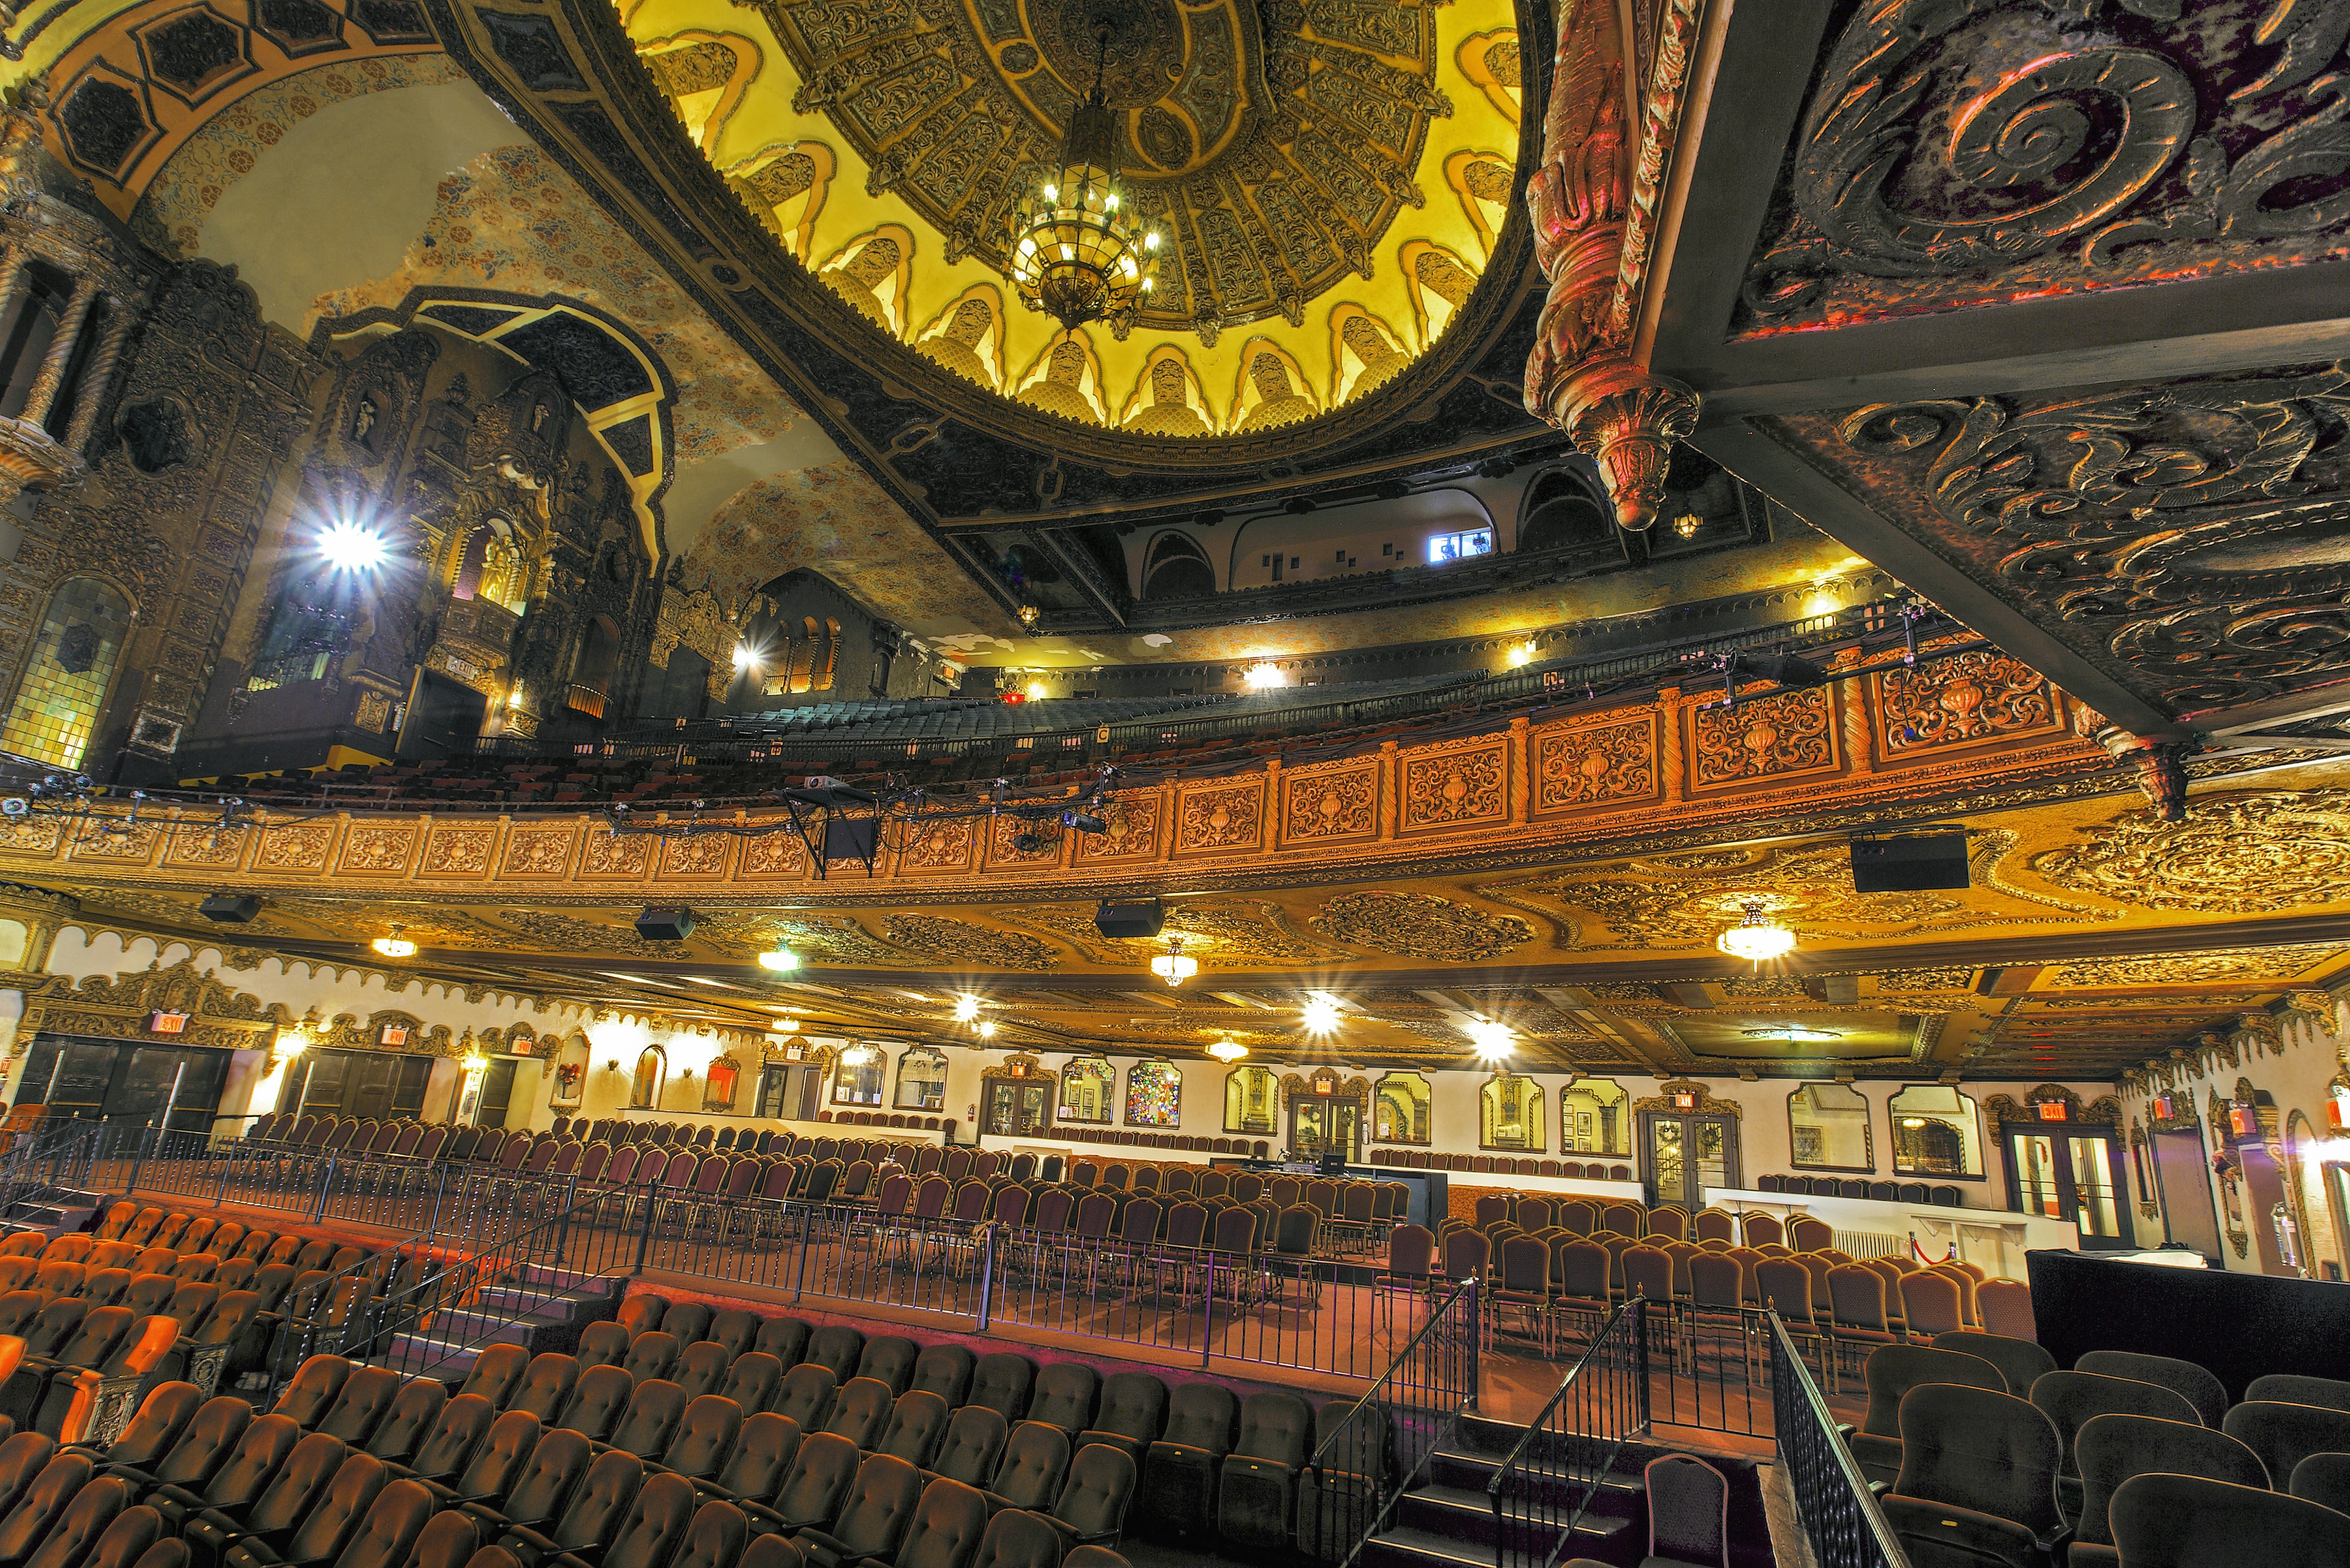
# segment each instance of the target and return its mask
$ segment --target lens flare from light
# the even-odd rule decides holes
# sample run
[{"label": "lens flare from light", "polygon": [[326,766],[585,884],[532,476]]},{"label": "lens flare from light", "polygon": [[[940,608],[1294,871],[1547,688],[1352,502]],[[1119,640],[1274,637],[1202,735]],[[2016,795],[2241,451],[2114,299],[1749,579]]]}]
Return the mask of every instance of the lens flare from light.
[{"label": "lens flare from light", "polygon": [[1327,1035],[1336,1031],[1343,1020],[1343,1013],[1336,999],[1325,992],[1311,992],[1301,1013],[1301,1026],[1308,1033],[1318,1036]]},{"label": "lens flare from light", "polygon": [[1248,1055],[1248,1047],[1230,1039],[1223,1039],[1213,1043],[1207,1047],[1207,1053],[1218,1060],[1228,1064]]},{"label": "lens flare from light", "polygon": [[333,569],[352,572],[370,570],[383,564],[390,554],[384,537],[374,530],[347,521],[333,524],[319,535],[317,547]]},{"label": "lens flare from light", "polygon": [[1514,1033],[1507,1024],[1496,1021],[1479,1018],[1471,1020],[1463,1026],[1479,1058],[1489,1063],[1497,1063],[1510,1056],[1513,1047]]},{"label": "lens flare from light", "polygon": [[1250,690],[1267,690],[1284,687],[1286,683],[1286,676],[1278,665],[1271,662],[1259,662],[1249,667],[1244,675],[1244,683]]},{"label": "lens flare from light", "polygon": [[1744,904],[1744,914],[1739,924],[1723,931],[1717,939],[1716,947],[1724,953],[1756,963],[1781,957],[1796,947],[1796,933],[1767,917],[1760,902],[1751,901]]},{"label": "lens flare from light", "polygon": [[795,951],[784,946],[757,954],[757,963],[771,971],[786,972],[799,968],[800,960]]},{"label": "lens flare from light", "polygon": [[957,997],[953,1016],[957,1023],[971,1023],[978,1019],[981,1006],[981,999],[974,994],[964,993]]},{"label": "lens flare from light", "polygon": [[374,951],[385,957],[404,958],[412,956],[417,951],[416,943],[402,937],[402,926],[394,925],[388,935],[375,939],[370,944]]}]

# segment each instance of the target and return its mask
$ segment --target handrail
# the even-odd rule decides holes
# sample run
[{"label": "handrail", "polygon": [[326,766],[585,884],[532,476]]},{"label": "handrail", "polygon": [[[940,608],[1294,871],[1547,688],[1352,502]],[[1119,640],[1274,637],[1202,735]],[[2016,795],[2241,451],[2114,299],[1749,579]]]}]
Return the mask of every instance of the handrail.
[{"label": "handrail", "polygon": [[[1428,1321],[1420,1326],[1388,1367],[1347,1413],[1347,1420],[1382,1397],[1382,1392],[1405,1369],[1430,1334],[1444,1325],[1451,1310],[1463,1294],[1475,1292],[1475,1281],[1464,1280],[1432,1311]],[[1345,1420],[1340,1421],[1338,1429],[1310,1457],[1309,1468],[1323,1469],[1327,1456],[1343,1446],[1342,1436]],[[1473,1386],[1469,1396],[1473,1402]]]},{"label": "handrail", "polygon": [[[1485,1491],[1493,1520],[1495,1568],[1547,1568],[1584,1519],[1626,1443],[1648,1430],[1648,1372],[1645,1297],[1635,1293],[1616,1309],[1490,1479]],[[1573,1420],[1563,1415],[1572,1398],[1578,1407]],[[1503,1495],[1514,1478],[1518,1490],[1511,1499]],[[1612,1413],[1627,1417],[1615,1422],[1604,1418]]]},{"label": "handrail", "polygon": [[1771,1338],[1773,1424],[1780,1461],[1789,1476],[1802,1521],[1819,1568],[1910,1568],[1907,1555],[1839,1431],[1839,1428],[1775,1310],[1767,1314]]}]

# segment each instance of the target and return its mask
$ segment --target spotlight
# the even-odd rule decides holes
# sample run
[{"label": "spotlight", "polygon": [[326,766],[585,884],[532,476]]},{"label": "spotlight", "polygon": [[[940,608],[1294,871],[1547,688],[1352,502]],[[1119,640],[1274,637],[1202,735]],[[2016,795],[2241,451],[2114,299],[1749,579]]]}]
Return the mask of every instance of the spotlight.
[{"label": "spotlight", "polygon": [[978,1019],[981,1007],[981,999],[974,994],[964,993],[957,997],[953,1017],[956,1022],[966,1023],[973,1023]]},{"label": "spotlight", "polygon": [[1336,1032],[1342,1021],[1342,1012],[1336,998],[1326,992],[1312,992],[1302,1012],[1301,1025],[1306,1033],[1319,1036]]},{"label": "spotlight", "polygon": [[1248,1053],[1248,1047],[1230,1039],[1222,1039],[1206,1047],[1208,1054],[1220,1061],[1228,1064],[1246,1056]]},{"label": "spotlight", "polygon": [[348,522],[337,522],[321,533],[317,546],[333,569],[354,572],[371,569],[382,564],[390,553],[382,536],[375,531]]},{"label": "spotlight", "polygon": [[773,971],[786,972],[799,968],[800,961],[796,953],[786,946],[779,945],[775,949],[759,953],[755,958],[762,967]]},{"label": "spotlight", "polygon": [[1286,683],[1286,677],[1278,665],[1266,660],[1249,666],[1243,676],[1244,684],[1251,690],[1265,690],[1284,687]]},{"label": "spotlight", "polygon": [[1107,822],[1099,815],[1073,810],[1063,814],[1060,819],[1062,826],[1066,828],[1083,833],[1098,834],[1107,833]]},{"label": "spotlight", "polygon": [[1011,841],[1014,850],[1020,855],[1031,855],[1038,853],[1049,846],[1050,840],[1033,831],[1023,831],[1014,835]]},{"label": "spotlight", "polygon": [[733,649],[732,659],[733,668],[739,672],[755,668],[761,661],[756,651],[746,644],[739,643]]},{"label": "spotlight", "polygon": [[233,895],[223,893],[206,897],[199,906],[199,911],[207,919],[219,923],[243,923],[252,920],[259,911],[263,900],[256,895]]},{"label": "spotlight", "polygon": [[1513,1050],[1514,1035],[1509,1026],[1500,1022],[1479,1018],[1471,1020],[1463,1028],[1471,1039],[1475,1053],[1482,1061],[1496,1064],[1507,1058]]},{"label": "spotlight", "polygon": [[649,941],[682,941],[690,936],[695,925],[695,912],[686,908],[648,908],[639,914],[634,924],[639,937]]},{"label": "spotlight", "polygon": [[1025,684],[1024,694],[1026,700],[1032,701],[1046,700],[1048,694],[1046,687],[1042,681],[1033,680]]},{"label": "spotlight", "polygon": [[1692,538],[1703,528],[1703,519],[1693,512],[1684,514],[1674,520],[1673,526],[1676,535],[1684,541]]},{"label": "spotlight", "polygon": [[1506,652],[1505,659],[1507,665],[1513,669],[1522,668],[1533,662],[1538,652],[1537,647],[1531,639],[1523,642],[1512,646]]},{"label": "spotlight", "polygon": [[370,944],[374,951],[385,957],[402,958],[412,956],[417,950],[416,944],[401,936],[403,926],[395,923],[388,935],[375,939]]},{"label": "spotlight", "polygon": [[981,1020],[976,1026],[976,1032],[983,1038],[993,1038],[997,1031],[997,1025],[993,1020]]}]

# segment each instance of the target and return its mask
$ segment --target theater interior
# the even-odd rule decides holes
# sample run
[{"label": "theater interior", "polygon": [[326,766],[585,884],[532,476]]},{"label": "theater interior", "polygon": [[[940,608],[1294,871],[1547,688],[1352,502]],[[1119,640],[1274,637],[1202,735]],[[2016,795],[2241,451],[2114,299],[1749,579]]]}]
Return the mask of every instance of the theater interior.
[{"label": "theater interior", "polygon": [[0,1568],[2350,1568],[2350,3],[2294,0],[6,0],[0,31]]}]

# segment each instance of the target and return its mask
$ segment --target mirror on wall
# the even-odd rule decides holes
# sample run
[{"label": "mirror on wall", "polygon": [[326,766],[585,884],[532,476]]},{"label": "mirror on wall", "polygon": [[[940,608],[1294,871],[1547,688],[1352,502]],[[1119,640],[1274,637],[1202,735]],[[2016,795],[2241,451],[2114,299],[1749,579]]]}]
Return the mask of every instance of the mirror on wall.
[{"label": "mirror on wall", "polygon": [[1791,1144],[1790,1164],[1796,1168],[1871,1173],[1875,1171],[1869,1104],[1866,1097],[1848,1084],[1807,1081],[1788,1095],[1787,1108]]},{"label": "mirror on wall", "polygon": [[944,1108],[948,1062],[945,1053],[930,1047],[911,1046],[902,1053],[899,1064],[894,1106],[898,1109],[936,1112]]},{"label": "mirror on wall", "polygon": [[1105,1057],[1080,1057],[1066,1064],[1061,1073],[1059,1119],[1065,1122],[1107,1124],[1112,1121],[1117,1074],[1111,1063]]},{"label": "mirror on wall", "polygon": [[1276,1132],[1279,1103],[1279,1080],[1270,1068],[1252,1065],[1235,1068],[1227,1075],[1225,1085],[1225,1132],[1268,1136]]},{"label": "mirror on wall", "polygon": [[1632,1153],[1629,1092],[1611,1078],[1584,1078],[1570,1085],[1561,1093],[1561,1152],[1597,1154],[1627,1157]]},{"label": "mirror on wall", "polygon": [[1497,1073],[1481,1087],[1481,1146],[1485,1148],[1542,1153],[1546,1148],[1542,1122],[1542,1094],[1534,1080],[1523,1075]]},{"label": "mirror on wall", "polygon": [[1373,1097],[1373,1140],[1377,1142],[1427,1147],[1431,1141],[1432,1089],[1426,1079],[1415,1072],[1395,1072],[1383,1076],[1375,1086]]},{"label": "mirror on wall", "polygon": [[1892,1127],[1893,1169],[1898,1176],[1981,1177],[1984,1168],[1980,1112],[1974,1101],[1950,1085],[1922,1085],[1905,1087],[1887,1103]]},{"label": "mirror on wall", "polygon": [[866,1044],[853,1044],[843,1049],[837,1062],[831,1100],[834,1105],[880,1106],[883,1099],[883,1081],[888,1063],[880,1047]]}]

